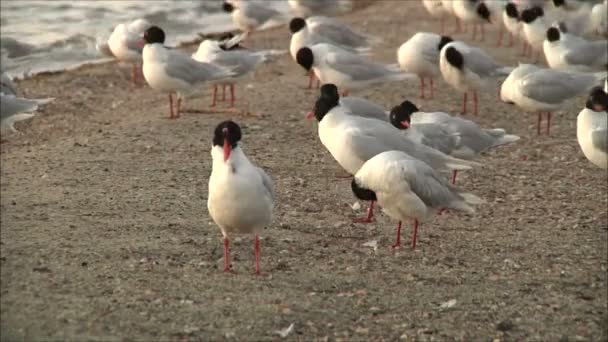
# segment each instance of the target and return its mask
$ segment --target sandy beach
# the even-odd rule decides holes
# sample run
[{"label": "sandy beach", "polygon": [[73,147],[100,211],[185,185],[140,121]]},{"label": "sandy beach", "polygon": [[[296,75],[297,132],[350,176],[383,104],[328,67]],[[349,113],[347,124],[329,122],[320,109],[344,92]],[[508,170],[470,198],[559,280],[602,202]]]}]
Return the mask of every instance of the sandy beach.
[{"label": "sandy beach", "polygon": [[[499,80],[480,95],[479,117],[467,116],[485,127],[500,127],[522,138],[519,142],[490,151],[479,159],[483,167],[459,174],[458,185],[486,200],[473,216],[446,213],[421,226],[417,250],[410,250],[411,227],[408,221],[402,234],[406,247],[392,252],[396,223],[380,211],[375,224],[352,224],[352,218],[363,215],[367,204],[355,212],[349,178],[319,141],[316,122],[304,120],[319,92],[305,89],[304,70],[285,55],[237,85],[238,104],[262,117],[186,113],[178,120],[168,120],[168,97],[146,86],[134,87],[129,81],[129,67],[111,63],[28,79],[17,83],[25,96],[57,98],[32,120],[15,125],[20,133],[1,137],[0,315],[2,341],[157,341],[280,340],[277,331],[295,324],[286,341],[608,341],[608,214],[608,178],[584,157],[576,141],[576,116],[585,103],[582,97],[554,115],[551,135],[536,136],[536,116],[498,101]],[[207,213],[207,188],[211,165],[210,151],[213,127],[229,117],[243,126],[242,147],[252,161],[266,169],[275,181],[277,204],[275,222],[261,234],[262,277],[254,276],[253,236],[243,236],[232,243],[234,274],[224,274],[222,235]],[[419,1],[380,1],[340,18],[362,31],[384,37],[373,59],[396,64],[396,48],[417,31],[439,31],[439,24],[431,19]],[[387,84],[356,93],[389,108],[409,98],[423,110],[459,113],[463,96],[438,79],[435,99],[420,100],[418,81]],[[495,47],[497,28],[490,28],[480,45],[505,66],[530,61],[519,56],[520,48]],[[284,27],[254,34],[247,47],[288,49],[289,31]],[[206,110],[211,102],[211,85],[203,85],[200,96],[186,100],[185,108]],[[452,36],[470,42],[470,33]],[[363,245],[376,239],[378,250]]]}]

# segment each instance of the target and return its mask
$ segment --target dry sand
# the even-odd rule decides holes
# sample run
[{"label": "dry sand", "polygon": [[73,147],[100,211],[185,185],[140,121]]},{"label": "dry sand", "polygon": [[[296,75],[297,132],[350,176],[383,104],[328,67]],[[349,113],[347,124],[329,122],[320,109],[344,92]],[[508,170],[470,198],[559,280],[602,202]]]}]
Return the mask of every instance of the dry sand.
[{"label": "dry sand", "polygon": [[[35,77],[19,83],[27,96],[58,98],[31,121],[17,124],[22,133],[4,137],[1,146],[1,341],[68,340],[157,340],[186,341],[281,339],[275,332],[295,323],[288,340],[316,340],[555,341],[607,341],[607,174],[586,161],[576,142],[576,116],[582,106],[583,98],[556,115],[551,136],[535,136],[535,117],[497,100],[498,83],[481,95],[480,116],[473,119],[487,127],[501,127],[523,138],[516,144],[495,150],[482,157],[483,167],[461,175],[458,184],[487,200],[474,216],[445,214],[422,226],[417,250],[406,247],[391,253],[396,224],[383,214],[371,225],[351,224],[352,217],[364,214],[349,207],[355,200],[341,169],[319,142],[315,123],[303,120],[318,92],[305,89],[304,71],[286,56],[273,64],[262,67],[252,80],[238,85],[238,96],[264,118],[234,117],[244,128],[243,148],[253,161],[267,169],[275,180],[278,199],[277,218],[262,234],[262,268],[267,276],[253,277],[253,239],[247,235],[233,243],[235,276],[222,273],[222,236],[207,213],[206,202],[212,128],[229,114],[185,114],[180,120],[167,120],[167,97],[147,87],[130,86],[128,68],[102,65],[60,74]],[[386,37],[376,59],[394,63],[396,47],[417,31],[437,30],[418,1],[379,2],[342,18],[359,29]],[[417,82],[379,86],[359,94],[389,107],[409,98],[426,110],[459,111],[462,96],[440,81],[436,100],[419,100]],[[286,48],[289,37],[287,28],[256,34],[248,45],[257,48]],[[496,30],[491,30],[481,45],[502,63],[516,65],[518,50],[494,47]],[[205,108],[210,102],[208,86],[203,97],[187,101],[187,108]],[[377,251],[362,244],[377,239]],[[440,304],[455,300],[453,307],[442,309]],[[410,240],[409,225],[403,235],[406,245]],[[470,41],[469,33],[454,36]]]}]

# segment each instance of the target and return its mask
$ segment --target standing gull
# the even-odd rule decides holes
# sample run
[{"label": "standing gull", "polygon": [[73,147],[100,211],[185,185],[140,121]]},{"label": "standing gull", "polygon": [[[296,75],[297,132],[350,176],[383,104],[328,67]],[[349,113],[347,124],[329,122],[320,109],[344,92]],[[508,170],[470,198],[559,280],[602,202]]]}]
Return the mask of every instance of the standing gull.
[{"label": "standing gull", "polygon": [[16,87],[10,79],[5,73],[2,73],[0,77],[1,84],[0,93],[0,130],[3,131],[17,132],[17,130],[13,127],[16,122],[29,119],[35,116],[34,112],[38,109],[39,106],[50,102],[54,100],[54,98],[41,99],[29,99],[17,96],[17,92]]},{"label": "standing gull", "polygon": [[475,195],[461,191],[448,183],[439,173],[427,164],[401,151],[387,151],[378,154],[364,163],[351,182],[351,188],[356,197],[362,200],[376,201],[391,218],[399,221],[396,242],[392,247],[401,247],[401,224],[403,220],[413,219],[414,223],[412,239],[412,249],[416,248],[418,224],[428,220],[444,209],[462,211],[470,214],[474,213],[473,206],[484,202]]},{"label": "standing gull", "polygon": [[[234,75],[233,71],[207,63],[203,63],[196,61],[186,54],[180,51],[169,49],[163,45],[165,38],[165,34],[163,30],[155,25],[146,30],[144,37],[146,44],[143,50],[143,71],[144,77],[149,85],[154,89],[169,93],[170,120],[180,116],[181,104],[183,93],[189,93],[195,85],[208,81],[228,78]],[[176,109],[174,112],[173,99],[172,93],[176,93],[177,99]]]},{"label": "standing gull", "polygon": [[144,45],[143,35],[145,31],[152,26],[146,19],[137,19],[128,24],[121,24],[117,25],[108,39],[107,45],[113,56],[120,61],[131,63],[132,69],[132,80],[135,84],[141,77],[141,69],[139,65],[142,61],[142,52]]},{"label": "standing gull", "polygon": [[272,220],[275,199],[272,179],[260,168],[251,163],[238,144],[241,139],[241,130],[238,124],[232,121],[224,121],[215,128],[211,153],[213,162],[211,174],[209,180],[208,208],[210,216],[220,228],[224,237],[225,266],[223,271],[230,272],[229,241],[235,234],[255,234],[255,252],[256,274],[260,274],[260,255],[259,232],[270,224]]},{"label": "standing gull", "polygon": [[592,89],[584,109],[578,114],[577,121],[577,139],[580,147],[587,159],[597,166],[603,169],[608,169],[608,98],[607,89],[603,90],[599,87]]},{"label": "standing gull", "polygon": [[549,66],[554,69],[580,71],[584,72],[593,71],[601,71],[608,69],[608,44],[607,40],[589,41],[579,37],[566,38],[569,36],[563,33],[556,27],[550,27],[546,33],[546,39],[543,44],[543,50]]},{"label": "standing gull", "polygon": [[224,11],[230,13],[234,24],[248,36],[249,36],[257,29],[273,19],[281,18],[284,15],[276,10],[266,6],[262,3],[245,0],[234,0],[230,1],[225,1],[222,6]]}]

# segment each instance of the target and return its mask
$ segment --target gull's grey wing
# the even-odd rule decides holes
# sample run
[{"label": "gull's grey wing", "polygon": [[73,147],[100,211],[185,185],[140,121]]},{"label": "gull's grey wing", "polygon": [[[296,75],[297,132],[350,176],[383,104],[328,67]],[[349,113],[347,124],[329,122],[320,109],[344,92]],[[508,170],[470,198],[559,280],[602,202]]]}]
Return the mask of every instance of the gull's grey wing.
[{"label": "gull's grey wing", "polygon": [[453,151],[458,148],[459,137],[440,125],[434,124],[415,124],[411,127],[423,135],[422,143],[427,146],[431,147],[444,153],[449,154]]},{"label": "gull's grey wing", "polygon": [[21,113],[26,113],[35,111],[38,107],[39,103],[37,100],[31,100],[10,95],[0,94],[0,116],[3,120],[13,115]]},{"label": "gull's grey wing", "polygon": [[494,76],[499,68],[501,68],[501,65],[494,61],[494,59],[488,55],[482,50],[478,48],[472,47],[467,48],[469,49],[458,49],[463,54],[466,66],[472,71],[482,77]]},{"label": "gull's grey wing", "polygon": [[464,200],[461,195],[451,186],[445,178],[427,164],[419,160],[410,159],[397,160],[397,164],[401,169],[404,178],[407,182],[411,190],[424,202],[426,206],[434,208],[447,208],[455,202]]},{"label": "gull's grey wing", "polygon": [[424,59],[429,62],[434,64],[439,65],[440,56],[439,51],[438,51],[436,46],[432,46],[432,47],[425,48],[420,51],[422,54]]},{"label": "gull's grey wing", "polygon": [[591,132],[591,138],[593,146],[601,151],[605,153],[608,153],[608,130],[606,129],[596,129]]},{"label": "gull's grey wing", "polygon": [[607,56],[608,46],[605,40],[600,41],[580,43],[576,45],[576,49],[573,49],[562,55],[565,62],[571,65],[583,65],[591,67],[596,65],[599,66],[605,70],[605,69],[608,64]]},{"label": "gull's grey wing", "polygon": [[448,159],[446,155],[441,152],[430,147],[418,144],[408,139],[397,129],[387,122],[353,116],[348,118],[356,122],[355,127],[347,127],[344,132],[345,137],[351,145],[353,149],[353,153],[362,160],[366,161],[373,157],[379,153],[391,150],[398,150],[403,152],[428,164],[434,168],[440,170],[444,170],[448,169],[447,165]]},{"label": "gull's grey wing", "polygon": [[265,6],[261,4],[248,1],[241,1],[240,4],[244,6],[241,9],[246,17],[255,19],[258,23],[258,25],[262,25],[272,18],[277,17],[281,15],[281,13],[271,8]]},{"label": "gull's grey wing", "polygon": [[322,21],[314,22],[310,27],[311,32],[321,35],[336,45],[346,46],[355,48],[364,47],[368,47],[370,44],[368,40],[368,37],[353,30],[349,27],[337,22],[326,20],[328,21]]},{"label": "gull's grey wing", "polygon": [[576,74],[557,71],[549,69],[543,69],[524,76],[519,82],[520,90],[523,95],[540,102],[551,104],[558,104],[568,99],[576,96],[586,91],[593,83],[595,79],[592,75],[582,74]]},{"label": "gull's grey wing", "polygon": [[266,192],[266,195],[272,200],[273,204],[275,200],[274,185],[272,180],[264,170],[258,167],[256,168],[260,175],[261,176],[263,185]]},{"label": "gull's grey wing", "polygon": [[257,54],[244,50],[228,50],[216,54],[212,61],[213,63],[226,68],[233,68],[235,75],[243,75],[252,70],[266,59],[262,54]]},{"label": "gull's grey wing", "polygon": [[0,77],[0,93],[4,94],[5,95],[16,95],[17,91],[17,90],[16,86],[8,76],[3,72]]},{"label": "gull's grey wing", "polygon": [[199,62],[187,55],[178,51],[170,51],[168,54],[168,58],[165,67],[166,73],[170,76],[184,81],[192,85],[196,83],[201,82],[219,79],[232,76],[233,72],[223,68],[218,67],[212,64]]},{"label": "gull's grey wing", "polygon": [[399,74],[398,70],[392,70],[384,65],[375,63],[367,60],[360,56],[349,53],[330,53],[325,56],[326,63],[332,68],[337,71],[350,76],[353,81],[365,81]]},{"label": "gull's grey wing", "polygon": [[367,118],[370,118],[388,122],[388,116],[386,112],[383,108],[376,104],[372,102],[362,98],[349,96],[340,98],[340,104],[349,110],[348,111],[355,115]]}]

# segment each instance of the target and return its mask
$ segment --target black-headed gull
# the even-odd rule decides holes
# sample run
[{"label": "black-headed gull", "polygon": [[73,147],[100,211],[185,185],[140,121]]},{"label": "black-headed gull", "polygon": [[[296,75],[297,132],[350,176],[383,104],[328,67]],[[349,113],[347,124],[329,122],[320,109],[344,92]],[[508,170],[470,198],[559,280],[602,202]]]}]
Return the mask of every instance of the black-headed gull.
[{"label": "black-headed gull", "polygon": [[[347,109],[348,112],[358,116],[375,119],[388,122],[388,118],[389,112],[379,105],[364,98],[351,96],[345,97],[340,97],[337,87],[333,84],[324,84],[320,89],[320,97],[334,98],[339,97],[339,104]],[[306,119],[311,119],[315,117],[313,111],[306,113]]]},{"label": "black-headed gull", "polygon": [[[319,122],[318,131],[319,137],[322,143],[342,168],[353,176],[367,160],[379,153],[390,150],[398,150],[403,151],[425,162],[437,170],[464,170],[469,169],[477,163],[454,158],[434,149],[410,140],[397,129],[387,122],[354,115],[348,112],[346,108],[340,105],[338,97],[321,96],[315,103],[314,115]],[[373,202],[368,213],[368,217],[360,222],[371,222],[373,215]]]},{"label": "black-headed gull", "polygon": [[288,3],[295,15],[305,18],[316,15],[336,15],[348,12],[352,10],[353,5],[350,0],[288,0]]},{"label": "black-headed gull", "polygon": [[592,9],[590,16],[590,24],[595,33],[608,39],[608,0],[605,0],[601,3],[595,4]]},{"label": "black-headed gull", "polygon": [[469,92],[473,93],[474,110],[473,114],[478,115],[478,106],[477,91],[487,86],[487,81],[496,76],[502,76],[507,75],[513,68],[502,66],[480,48],[470,46],[462,42],[456,41],[447,44],[441,49],[440,56],[440,70],[445,81],[457,90],[464,92],[462,114],[467,113],[467,97]]},{"label": "black-headed gull", "polygon": [[0,78],[1,82],[0,97],[0,130],[3,131],[18,132],[14,127],[15,122],[29,119],[35,116],[34,112],[38,109],[39,106],[50,102],[54,100],[54,98],[41,99],[29,99],[17,96],[17,92],[16,87],[10,79],[5,73],[2,73]]},{"label": "black-headed gull", "polygon": [[[232,49],[224,47],[222,42],[214,40],[203,40],[200,44],[196,52],[191,57],[198,62],[208,63],[227,68],[231,68],[235,75],[231,78],[222,80],[221,84],[225,85],[229,85],[231,95],[229,111],[234,111],[235,95],[235,84],[236,80],[242,78],[251,73],[261,64],[270,60],[273,56],[277,56],[285,53],[284,51],[272,50],[263,50],[259,51],[244,49]],[[211,107],[216,106],[217,96],[217,82],[214,87],[212,103]]]},{"label": "black-headed gull", "polygon": [[355,175],[351,185],[352,190],[356,197],[362,200],[376,201],[391,218],[399,221],[396,242],[393,247],[401,247],[401,221],[413,219],[414,223],[412,241],[412,250],[416,248],[418,225],[433,217],[438,213],[444,210],[462,211],[470,214],[474,213],[474,205],[480,204],[484,201],[472,194],[463,192],[450,184],[435,170],[427,164],[401,151],[390,150],[380,153],[366,161]]},{"label": "black-headed gull", "polygon": [[[391,111],[390,118],[391,124],[400,129],[406,129],[413,128],[425,137],[424,144],[438,149],[447,154],[460,159],[471,160],[488,149],[517,141],[520,137],[513,135],[507,134],[505,130],[500,128],[490,129],[482,129],[477,123],[458,117],[453,117],[446,113],[440,112],[422,112],[411,102],[406,100]],[[457,171],[453,170],[452,185],[456,182]]]},{"label": "black-headed gull", "polygon": [[[176,50],[171,50],[164,46],[165,34],[163,30],[155,25],[145,30],[144,39],[146,43],[143,50],[143,71],[144,77],[149,85],[154,89],[169,93],[170,119],[178,118],[180,114],[181,101],[184,94],[190,92],[194,86],[203,82],[227,78],[234,76],[234,71],[211,64],[198,62],[183,52]],[[177,103],[175,112],[174,113],[172,93],[177,93]]]},{"label": "black-headed gull", "polygon": [[608,169],[608,98],[607,89],[603,90],[599,87],[592,89],[584,109],[578,114],[577,121],[577,139],[580,147],[587,159],[597,166],[603,169]]},{"label": "black-headed gull", "polygon": [[260,259],[259,232],[272,222],[275,198],[272,180],[263,170],[250,162],[238,144],[242,135],[239,125],[232,121],[224,121],[215,128],[211,153],[213,162],[208,189],[208,211],[213,220],[220,228],[224,237],[225,265],[224,272],[230,272],[229,241],[235,234],[255,234],[255,251],[256,273],[260,275]]},{"label": "black-headed gull", "polygon": [[427,11],[431,16],[440,20],[441,27],[440,32],[443,34],[445,31],[445,22],[446,18],[452,14],[450,9],[446,8],[441,0],[422,0],[423,5]]},{"label": "black-headed gull", "polygon": [[[330,44],[349,51],[359,53],[366,53],[370,50],[370,46],[379,42],[380,39],[363,34],[356,31],[344,24],[334,19],[321,16],[314,16],[306,19],[299,17],[292,19],[289,24],[289,28],[292,35],[290,41],[290,53],[294,61],[298,62],[296,58],[297,53],[301,48],[317,44],[324,43]],[[315,73],[309,72],[310,79],[308,88],[312,88],[312,83]]]},{"label": "black-headed gull", "polygon": [[386,65],[373,62],[360,55],[349,52],[345,50],[338,50],[332,45],[323,43],[314,45],[310,47],[301,48],[296,55],[296,59],[299,64],[307,70],[313,70],[317,78],[324,84],[331,83],[336,85],[342,91],[343,95],[347,95],[350,91],[365,88],[371,85],[375,84],[405,80],[415,78],[413,74],[402,73],[396,65]]},{"label": "black-headed gull", "polygon": [[588,91],[594,86],[602,83],[606,76],[604,72],[595,74],[568,72],[542,68],[529,64],[521,64],[515,68],[505,80],[501,86],[500,97],[503,102],[515,104],[526,111],[538,113],[537,128],[537,134],[540,135],[541,131],[542,114],[547,112],[547,122],[546,133],[550,134],[551,120],[551,112],[561,109],[567,101]]},{"label": "black-headed gull", "polygon": [[107,42],[108,47],[114,57],[120,61],[131,63],[132,67],[132,80],[135,84],[141,76],[140,67],[139,65],[142,61],[142,51],[145,43],[143,39],[144,32],[153,25],[146,20],[141,18],[135,20],[128,24],[118,24],[114,29]]},{"label": "black-headed gull", "polygon": [[425,99],[425,78],[429,79],[430,97],[428,98],[433,98],[434,94],[434,84],[433,79],[440,74],[439,65],[439,55],[441,48],[448,43],[452,42],[452,38],[447,36],[441,36],[434,33],[426,32],[418,32],[398,48],[397,53],[397,59],[401,70],[419,75],[420,83],[420,97]]},{"label": "black-headed gull", "polygon": [[[513,47],[515,38],[520,38],[521,36],[522,25],[519,16],[519,12],[517,6],[512,2],[508,2],[505,6],[503,10],[502,17],[503,23],[509,36],[509,40],[508,47]],[[501,42],[497,45],[500,46]]]},{"label": "black-headed gull", "polygon": [[539,57],[543,50],[543,43],[546,35],[546,31],[549,25],[545,22],[544,15],[544,10],[540,7],[537,6],[523,10],[520,16],[522,23],[523,36],[528,44],[524,46],[523,55],[528,55],[532,56],[535,51]]},{"label": "black-headed gull", "polygon": [[608,69],[608,44],[607,40],[589,41],[579,37],[568,39],[566,34],[562,34],[558,27],[551,27],[547,29],[546,38],[543,44],[543,50],[549,66],[554,69],[580,71],[584,72],[593,71],[601,71]]},{"label": "black-headed gull", "polygon": [[242,31],[246,33],[246,36],[250,36],[257,29],[270,21],[270,20],[284,18],[283,14],[276,10],[267,6],[263,3],[246,0],[233,0],[231,1],[225,1],[222,6],[224,11],[230,13],[234,24]]},{"label": "black-headed gull", "polygon": [[480,31],[480,40],[483,41],[485,33],[484,25],[491,22],[490,19],[491,13],[489,8],[485,2],[478,0],[453,0],[454,2],[453,7],[454,13],[465,25],[471,23],[473,27],[472,30],[472,40],[476,40],[478,27]]}]

